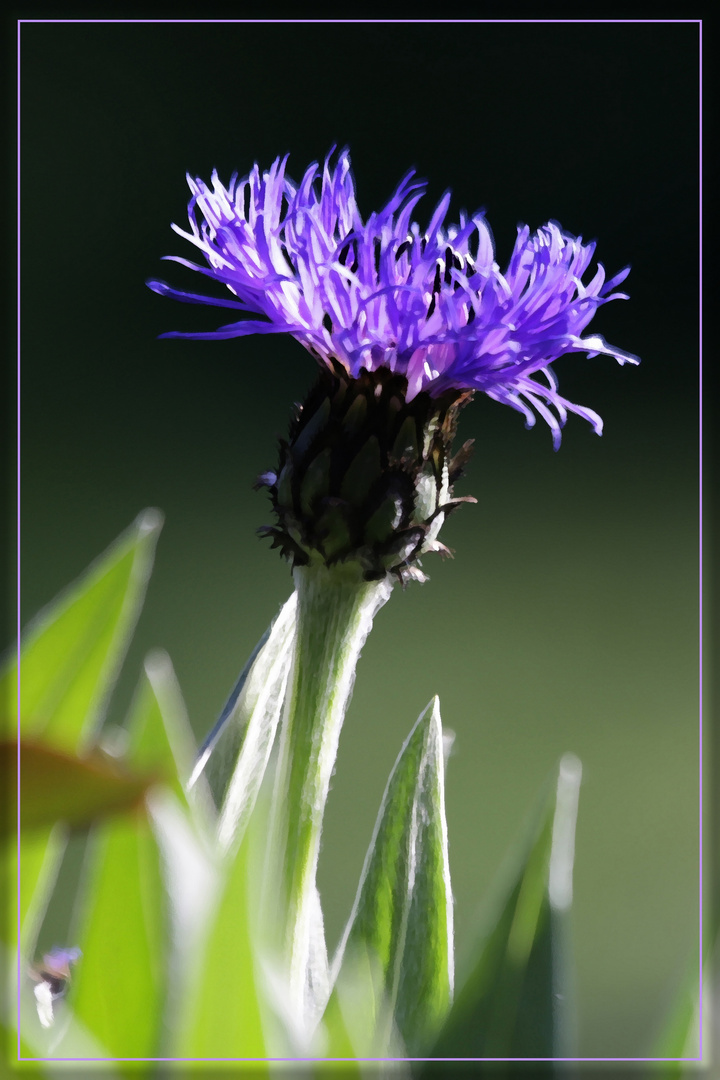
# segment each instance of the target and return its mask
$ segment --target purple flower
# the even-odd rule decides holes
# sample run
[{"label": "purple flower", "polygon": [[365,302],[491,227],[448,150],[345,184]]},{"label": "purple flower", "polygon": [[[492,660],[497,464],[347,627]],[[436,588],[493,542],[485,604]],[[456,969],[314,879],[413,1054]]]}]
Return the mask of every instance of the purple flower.
[{"label": "purple flower", "polygon": [[226,188],[213,171],[211,187],[190,176],[189,231],[172,227],[202,251],[207,267],[173,256],[167,257],[225,284],[236,299],[221,299],[179,291],[157,280],[148,283],[155,292],[188,302],[213,304],[264,317],[244,319],[205,333],[168,333],[162,337],[225,338],[257,333],[290,333],[327,366],[338,360],[352,377],[384,367],[408,378],[407,401],[423,390],[435,397],[449,390],[477,390],[524,413],[527,428],[535,425],[535,411],[549,423],[557,450],[568,411],[584,416],[600,435],[603,421],[595,412],[561,397],[550,364],[565,353],[608,354],[621,363],[638,363],[637,357],[610,346],[599,335],[581,336],[599,305],[627,294],[612,291],[628,276],[628,267],[607,281],[601,263],[588,283],[582,284],[596,247],[568,234],[552,221],[533,234],[522,225],[504,275],[495,260],[493,239],[482,212],[460,216],[459,225],[444,226],[451,193],[443,195],[425,232],[410,217],[426,186],[409,171],[385,207],[363,222],[357,207],[347,149],[332,169],[327,158],[320,178],[318,164],[311,164],[298,186],[285,175],[286,156],[261,175],[257,165],[240,182],[235,174]]}]

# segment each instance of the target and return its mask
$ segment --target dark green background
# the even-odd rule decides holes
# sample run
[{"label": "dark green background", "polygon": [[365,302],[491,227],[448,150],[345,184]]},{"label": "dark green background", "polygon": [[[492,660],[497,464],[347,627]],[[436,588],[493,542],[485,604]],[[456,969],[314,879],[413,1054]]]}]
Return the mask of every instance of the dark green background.
[{"label": "dark green background", "polygon": [[186,169],[207,179],[214,166],[224,179],[290,151],[289,173],[296,178],[334,143],[350,145],[361,213],[378,208],[410,165],[429,180],[429,195],[416,212],[424,224],[447,185],[454,190],[452,212],[485,206],[504,267],[520,221],[536,228],[550,218],[598,243],[598,255],[611,274],[630,261],[629,301],[607,305],[592,325],[611,342],[642,357],[641,368],[620,368],[609,358],[568,357],[556,366],[562,393],[602,413],[605,437],[571,416],[558,454],[542,421],[529,433],[515,412],[482,398],[466,409],[460,434],[476,439],[475,456],[459,492],[479,499],[450,520],[442,538],[457,552],[454,561],[426,560],[431,582],[395,592],[364,651],[330,798],[320,876],[330,942],[334,944],[350,905],[387,774],[414,719],[435,692],[456,742],[448,773],[448,812],[459,956],[471,941],[475,916],[504,855],[564,750],[575,750],[585,765],[577,837],[575,935],[581,1054],[602,1056],[645,1055],[690,961],[697,934],[698,656],[697,26],[688,24],[165,25],[27,24],[22,28],[22,607],[25,620],[73,578],[148,504],[167,514],[146,606],[110,718],[121,720],[144,654],[153,645],[169,649],[199,737],[210,727],[246,656],[292,588],[288,569],[253,534],[269,518],[266,498],[251,491],[252,478],[275,462],[275,440],[314,376],[312,360],[296,342],[273,337],[224,342],[156,341],[162,330],[214,328],[228,313],[161,300],[142,284],[153,275],[201,292],[203,281],[159,256],[194,253],[168,226],[185,221]]}]

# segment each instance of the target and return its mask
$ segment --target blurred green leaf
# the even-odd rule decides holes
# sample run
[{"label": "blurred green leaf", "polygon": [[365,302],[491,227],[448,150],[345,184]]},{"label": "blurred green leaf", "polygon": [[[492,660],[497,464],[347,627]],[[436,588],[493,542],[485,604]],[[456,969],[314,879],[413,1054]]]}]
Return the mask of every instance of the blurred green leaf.
[{"label": "blurred green leaf", "polygon": [[195,979],[197,954],[212,919],[219,876],[215,848],[209,849],[204,831],[198,831],[194,818],[187,808],[168,789],[157,789],[148,796],[147,802],[155,836],[162,858],[162,867],[170,934],[169,968],[170,972],[165,1009],[165,1033],[163,1045],[163,1057],[172,1053],[177,1042],[179,1017],[189,984]]},{"label": "blurred green leaf", "polygon": [[[697,1058],[699,1053],[700,1033],[700,1015],[699,980],[696,963],[694,973],[687,978],[663,1033],[653,1049],[651,1056],[661,1058]],[[666,1080],[680,1080],[697,1068],[686,1061],[659,1061],[656,1067],[659,1076]],[[709,997],[710,988],[708,979],[704,986],[703,997]]]},{"label": "blurred green leaf", "polygon": [[[18,1060],[17,1018],[19,1005],[22,1029],[19,1042],[19,1057],[26,1059],[38,1059],[47,1058],[55,1054],[58,1041],[58,1032],[62,1034],[64,1048],[69,1057],[109,1058],[105,1048],[94,1040],[74,1015],[66,1000],[60,999],[54,1003],[55,1025],[45,1029],[40,1023],[34,989],[38,984],[21,974],[19,1000],[17,957],[0,945],[0,967],[5,985],[0,1013],[0,1077],[21,1075],[30,1076],[52,1076],[63,1072],[67,1076],[71,1070],[79,1072],[83,1065],[69,1065],[63,1062]],[[111,1078],[118,1075],[115,1062],[100,1060],[89,1066],[92,1071]]]},{"label": "blurred green leaf", "polygon": [[[214,903],[205,920],[186,987],[185,999],[179,1006],[180,1017],[177,1029],[176,1055],[189,1058],[216,1057],[265,1059],[269,1054],[263,1032],[258,976],[248,897],[248,834],[236,854],[224,858]],[[260,1060],[254,1068],[262,1073],[269,1067]]]},{"label": "blurred green leaf", "polygon": [[0,925],[0,940],[14,948],[17,946],[18,921],[18,899],[20,923],[23,927],[23,947],[32,948],[65,845],[65,827],[50,824],[31,833],[25,833],[22,838],[22,856],[18,865],[17,804],[17,759],[13,752],[6,752],[0,756],[0,792],[5,828],[0,830],[0,868],[9,901]]},{"label": "blurred green leaf", "polygon": [[[88,825],[95,818],[127,809],[139,803],[148,787],[157,777],[150,774],[140,775],[132,773],[108,755],[96,749],[82,758],[59,751],[39,741],[23,740],[21,744],[20,824],[23,831],[49,827],[59,820],[73,826]],[[17,743],[13,741],[0,742],[0,764],[4,773],[13,771],[7,766],[17,761]],[[5,826],[7,832],[15,834],[17,827],[17,801]],[[12,776],[13,786],[17,794],[16,777]]]},{"label": "blurred green leaf", "polygon": [[[355,1037],[355,1032],[351,1033],[349,1020],[359,1014],[363,1019],[369,1010],[363,1004],[360,1009],[355,1009],[347,1019],[341,1003],[341,995],[336,985],[331,994],[324,1012],[320,1032],[315,1036],[318,1043],[318,1054],[331,1058],[356,1058],[362,1055],[362,1050],[373,1038],[376,1026],[375,1015],[371,1015],[371,1030],[367,1032],[365,1023],[359,1037]],[[348,1075],[360,1075],[360,1065],[348,1070]]]},{"label": "blurred green leaf", "polygon": [[[507,894],[489,924],[468,976],[458,993],[430,1056],[471,1058],[506,1057],[554,1057],[567,1055],[569,993],[567,945],[565,920],[571,903],[575,824],[581,771],[580,762],[570,754],[561,761],[556,791],[541,815],[532,841],[520,859]],[[435,1076],[432,1065],[425,1069]]]},{"label": "blurred green leaf", "polygon": [[[362,941],[357,940],[345,948],[341,965],[315,1038],[317,1053],[329,1058],[388,1058],[401,1059],[407,1056],[408,1051],[403,1044],[393,1020],[392,1007],[385,989],[385,975],[376,954],[368,950]],[[358,1064],[347,1066],[352,1074],[362,1075],[373,1069]],[[404,1070],[397,1068],[392,1071],[402,1074]]]},{"label": "blurred green leaf", "polygon": [[[28,627],[21,642],[21,730],[24,736],[41,737],[53,746],[73,752],[84,748],[97,725],[131,637],[143,600],[162,519],[157,510],[148,510],[72,585],[37,616]],[[0,680],[0,695],[7,701],[9,733],[14,733],[17,722],[17,661],[11,657]]]},{"label": "blurred green leaf", "polygon": [[191,787],[195,786],[202,775],[206,777],[217,805],[221,809],[218,826],[218,839],[224,851],[239,843],[253,809],[266,769],[282,709],[293,652],[297,598],[293,593],[255,650],[242,673],[218,722],[205,743],[190,781]]},{"label": "blurred green leaf", "polygon": [[[673,1007],[652,1050],[652,1057],[697,1059],[700,1052],[700,1005],[701,999],[699,965],[699,958],[696,953],[689,965]],[[704,951],[702,990],[704,1043],[706,1059],[711,1029],[711,1005],[713,993],[713,972],[717,972],[720,955],[720,935],[715,931],[715,939],[711,938]],[[692,1076],[697,1072],[698,1066],[690,1061],[664,1061],[657,1064],[658,1075],[665,1080],[678,1080]]]},{"label": "blurred green leaf", "polygon": [[[395,764],[384,795],[371,844],[363,868],[358,894],[333,969],[344,963],[344,953],[357,954],[358,949],[378,958],[390,1010],[411,1056],[419,1055],[435,1034],[449,1006],[453,980],[453,942],[452,909],[444,800],[443,740],[438,698],[434,698],[417,720]],[[388,1011],[377,1020],[387,1022]]]},{"label": "blurred green leaf", "polygon": [[[61,751],[73,753],[85,745],[99,719],[127,646],[142,602],[162,519],[158,511],[150,510],[141,514],[135,522],[82,576],[33,619],[22,638],[21,679],[22,686],[21,727],[24,734],[43,741]],[[47,826],[23,837],[20,864],[20,915],[23,926],[24,947],[32,948],[38,924],[46,905],[65,843],[63,829]],[[0,695],[7,738],[17,735],[17,655],[11,653],[0,676]],[[16,839],[10,836],[4,856],[11,881],[17,876],[17,855],[11,851]],[[16,941],[17,911],[11,911],[6,940]],[[8,761],[7,777],[16,775],[14,766]]]},{"label": "blurred green leaf", "polygon": [[330,976],[322,906],[319,891],[315,885],[309,899],[309,919],[310,925],[307,970],[307,989],[305,1005],[309,1026],[314,1026],[320,1018],[330,995]]},{"label": "blurred green leaf", "polygon": [[137,768],[160,768],[169,780],[169,784],[150,793],[147,799],[148,810],[160,856],[165,895],[168,940],[167,971],[169,978],[163,1010],[164,1034],[159,1052],[166,1053],[174,1047],[178,1031],[178,1014],[187,995],[199,944],[208,926],[217,889],[217,873],[210,827],[212,815],[210,796],[203,777],[187,794],[186,784],[197,753],[182,697],[168,656],[158,651],[147,656],[144,672],[132,703],[127,724],[129,737],[128,760]]},{"label": "blurred green leaf", "polygon": [[0,871],[8,899],[0,926],[0,941],[16,950],[18,943],[18,928],[21,927],[21,947],[24,954],[33,950],[39,927],[44,915],[66,844],[67,828],[52,822],[23,834],[19,845],[17,829],[17,758],[15,745],[0,755],[1,797],[3,801],[3,827],[0,831]]},{"label": "blurred green leaf", "polygon": [[169,935],[167,905],[157,842],[146,814],[136,813],[113,819],[97,827],[93,837],[84,902],[85,912],[75,944],[82,948],[69,996],[74,1013],[114,1057],[149,1057],[158,1053],[168,972]]},{"label": "blurred green leaf", "polygon": [[197,748],[180,690],[169,656],[159,649],[147,655],[142,675],[131,704],[127,724],[133,732],[132,744],[129,749],[128,761],[137,770],[154,770],[161,774],[176,797],[193,815],[197,825],[208,832],[214,815],[209,791],[204,777],[199,778],[188,792],[188,781],[197,757]]},{"label": "blurred green leaf", "polygon": [[[144,1057],[162,1054],[166,1013],[171,994],[170,976],[181,977],[174,954],[175,881],[172,854],[159,838],[155,809],[162,800],[156,789],[147,793],[142,808],[96,827],[90,836],[86,870],[80,891],[81,919],[76,943],[82,951],[69,998],[78,1019],[106,1046],[110,1054],[121,1057]],[[188,760],[180,767],[189,768],[190,748],[181,746],[185,733],[175,714],[170,722],[172,733],[167,732],[154,688],[145,674],[128,713],[126,752],[122,760],[125,768],[162,771],[166,784],[163,789],[172,800],[168,787],[183,794],[173,744],[182,761],[184,748]]]},{"label": "blurred green leaf", "polygon": [[14,947],[17,943],[18,914],[16,882],[19,886],[21,944],[24,955],[33,949],[37,934],[48,904],[67,842],[67,831],[64,825],[56,825],[25,834],[21,838],[19,867],[16,837],[11,835],[4,846],[10,897],[9,918],[5,940]]}]

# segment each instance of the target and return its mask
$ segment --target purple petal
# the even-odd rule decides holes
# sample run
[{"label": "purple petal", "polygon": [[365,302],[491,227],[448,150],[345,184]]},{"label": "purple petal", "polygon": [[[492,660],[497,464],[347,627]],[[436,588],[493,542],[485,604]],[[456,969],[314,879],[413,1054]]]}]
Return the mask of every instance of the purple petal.
[{"label": "purple petal", "polygon": [[[510,261],[504,275],[495,261],[494,241],[483,212],[461,213],[459,224],[444,226],[451,192],[443,194],[424,233],[411,216],[427,185],[407,171],[386,204],[363,222],[358,210],[348,150],[341,150],[333,167],[334,146],[321,167],[312,162],[297,185],[286,174],[287,157],[277,159],[262,176],[257,165],[241,180],[235,174],[225,188],[214,171],[210,185],[189,177],[188,231],[173,229],[201,251],[208,265],[203,267],[177,256],[168,257],[229,287],[234,298],[221,300],[175,289],[157,280],[147,283],[156,292],[182,301],[234,308],[261,315],[264,321],[246,319],[207,333],[170,333],[162,336],[204,339],[287,332],[328,363],[340,361],[354,377],[364,368],[385,366],[407,376],[409,399],[424,389],[434,394],[475,388],[523,413],[529,426],[541,414],[551,428],[556,447],[568,411],[578,413],[600,431],[602,422],[592,410],[573,405],[560,396],[549,363],[568,352],[611,355],[620,364],[639,362],[636,356],[608,345],[600,335],[581,336],[601,305],[626,295],[613,291],[628,275],[627,267],[607,281],[601,263],[587,284],[583,282],[596,248],[565,232],[554,220],[535,232],[520,224]],[[544,376],[547,386],[531,377]]]}]

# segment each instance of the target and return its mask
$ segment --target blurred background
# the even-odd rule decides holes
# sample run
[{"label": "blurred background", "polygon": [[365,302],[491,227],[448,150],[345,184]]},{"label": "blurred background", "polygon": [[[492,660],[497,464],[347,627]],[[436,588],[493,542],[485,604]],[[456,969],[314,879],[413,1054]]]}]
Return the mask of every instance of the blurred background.
[{"label": "blurred background", "polygon": [[224,180],[290,152],[289,175],[296,179],[335,143],[351,150],[361,214],[378,208],[410,166],[430,183],[416,215],[423,226],[446,187],[453,190],[451,216],[485,207],[504,268],[520,222],[536,228],[551,218],[590,241],[610,275],[631,262],[630,299],[603,307],[591,328],[642,359],[640,368],[621,368],[608,358],[569,357],[556,365],[561,392],[604,416],[604,437],[571,415],[558,454],[542,419],[528,432],[519,413],[479,398],[462,415],[461,438],[476,438],[474,457],[458,493],[477,496],[443,530],[455,560],[425,559],[431,582],[395,590],[364,650],[331,792],[319,874],[329,942],[333,946],[347,916],[388,773],[412,724],[433,694],[439,693],[444,724],[457,735],[446,782],[458,963],[473,941],[483,899],[563,752],[574,750],[584,766],[577,837],[574,931],[582,1056],[646,1055],[693,958],[698,923],[698,219],[698,30],[693,24],[236,24],[25,24],[22,29],[22,613],[24,622],[79,573],[149,504],[167,515],[145,608],[109,716],[121,723],[147,650],[163,646],[172,658],[199,740],[211,726],[249,652],[292,589],[289,569],[254,533],[269,517],[268,497],[252,492],[252,480],[276,461],[276,441],[314,377],[313,361],[294,340],[274,337],[218,342],[157,341],[162,331],[211,329],[227,321],[221,310],[175,304],[148,291],[144,279],[159,276],[179,287],[203,292],[200,277],[159,257],[194,253],[169,227],[186,224],[186,171],[207,179],[216,167]]}]

